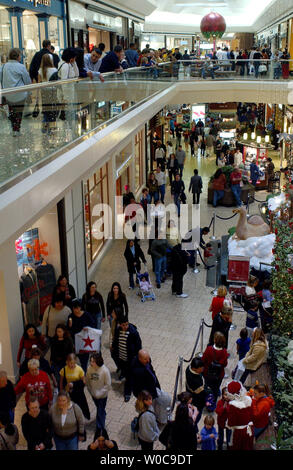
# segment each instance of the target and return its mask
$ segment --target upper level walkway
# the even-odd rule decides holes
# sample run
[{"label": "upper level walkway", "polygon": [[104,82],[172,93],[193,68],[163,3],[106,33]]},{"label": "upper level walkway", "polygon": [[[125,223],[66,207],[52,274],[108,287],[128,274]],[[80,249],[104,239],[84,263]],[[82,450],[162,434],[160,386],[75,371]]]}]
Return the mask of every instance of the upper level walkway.
[{"label": "upper level walkway", "polygon": [[[22,217],[25,224],[51,203],[58,200],[75,181],[84,179],[126,140],[166,105],[188,103],[231,102],[245,102],[290,104],[293,100],[292,94],[293,80],[272,79],[274,64],[269,63],[267,75],[256,77],[252,75],[241,75],[223,66],[214,71],[215,79],[206,69],[206,79],[201,77],[204,66],[202,61],[196,61],[190,65],[164,63],[157,69],[145,67],[129,69],[122,74],[105,74],[105,82],[76,79],[39,84],[2,91],[2,95],[10,102],[10,112],[18,113],[17,104],[25,100],[21,130],[22,135],[14,136],[9,123],[7,106],[0,107],[0,127],[1,131],[0,148],[0,219],[13,221],[13,227],[5,223],[0,232],[0,243],[5,240],[22,227]],[[39,106],[39,114],[35,116],[36,102]]]}]

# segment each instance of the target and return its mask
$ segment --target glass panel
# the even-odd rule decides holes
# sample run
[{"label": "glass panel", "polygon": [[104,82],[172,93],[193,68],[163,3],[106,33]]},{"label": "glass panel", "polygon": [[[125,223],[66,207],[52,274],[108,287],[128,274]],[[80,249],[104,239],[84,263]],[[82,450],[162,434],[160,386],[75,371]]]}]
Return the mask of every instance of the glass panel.
[{"label": "glass panel", "polygon": [[23,35],[24,39],[25,59],[25,64],[27,68],[28,68],[35,53],[40,50],[39,34],[39,30],[38,19],[33,12],[26,10],[23,13]]},{"label": "glass panel", "polygon": [[7,62],[9,49],[11,48],[11,36],[10,27],[9,14],[6,8],[1,6],[0,7],[0,64],[3,63]]}]

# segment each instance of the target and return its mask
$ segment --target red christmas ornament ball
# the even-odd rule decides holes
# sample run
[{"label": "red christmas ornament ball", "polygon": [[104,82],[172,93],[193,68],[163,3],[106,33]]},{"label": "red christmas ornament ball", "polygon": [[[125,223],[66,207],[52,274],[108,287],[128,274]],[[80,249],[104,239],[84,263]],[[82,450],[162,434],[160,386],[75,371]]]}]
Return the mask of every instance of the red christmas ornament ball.
[{"label": "red christmas ornament ball", "polygon": [[200,28],[202,33],[205,37],[209,38],[215,35],[218,37],[222,37],[226,29],[226,24],[225,20],[221,14],[214,12],[210,12],[210,13],[203,17],[201,21]]}]

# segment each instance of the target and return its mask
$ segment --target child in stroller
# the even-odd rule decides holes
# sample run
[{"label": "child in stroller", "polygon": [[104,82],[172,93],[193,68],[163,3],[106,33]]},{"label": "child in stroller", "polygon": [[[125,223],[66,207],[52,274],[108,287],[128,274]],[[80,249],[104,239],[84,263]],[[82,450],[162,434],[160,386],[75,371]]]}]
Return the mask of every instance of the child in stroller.
[{"label": "child in stroller", "polygon": [[139,283],[139,290],[138,295],[142,296],[141,297],[141,301],[143,302],[148,298],[155,300],[155,293],[154,295],[152,284],[151,284],[148,272],[146,272],[141,274],[137,272],[137,276]]}]

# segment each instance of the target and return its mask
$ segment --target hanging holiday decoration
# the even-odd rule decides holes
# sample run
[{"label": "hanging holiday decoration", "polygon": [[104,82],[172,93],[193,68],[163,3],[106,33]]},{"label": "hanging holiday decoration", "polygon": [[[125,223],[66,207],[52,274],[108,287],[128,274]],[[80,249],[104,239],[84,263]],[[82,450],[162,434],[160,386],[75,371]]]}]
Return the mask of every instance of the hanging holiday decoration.
[{"label": "hanging holiday decoration", "polygon": [[221,38],[223,35],[226,29],[226,24],[225,20],[221,14],[214,12],[210,12],[210,13],[203,17],[201,21],[200,28],[203,35],[206,39],[217,38]]}]

